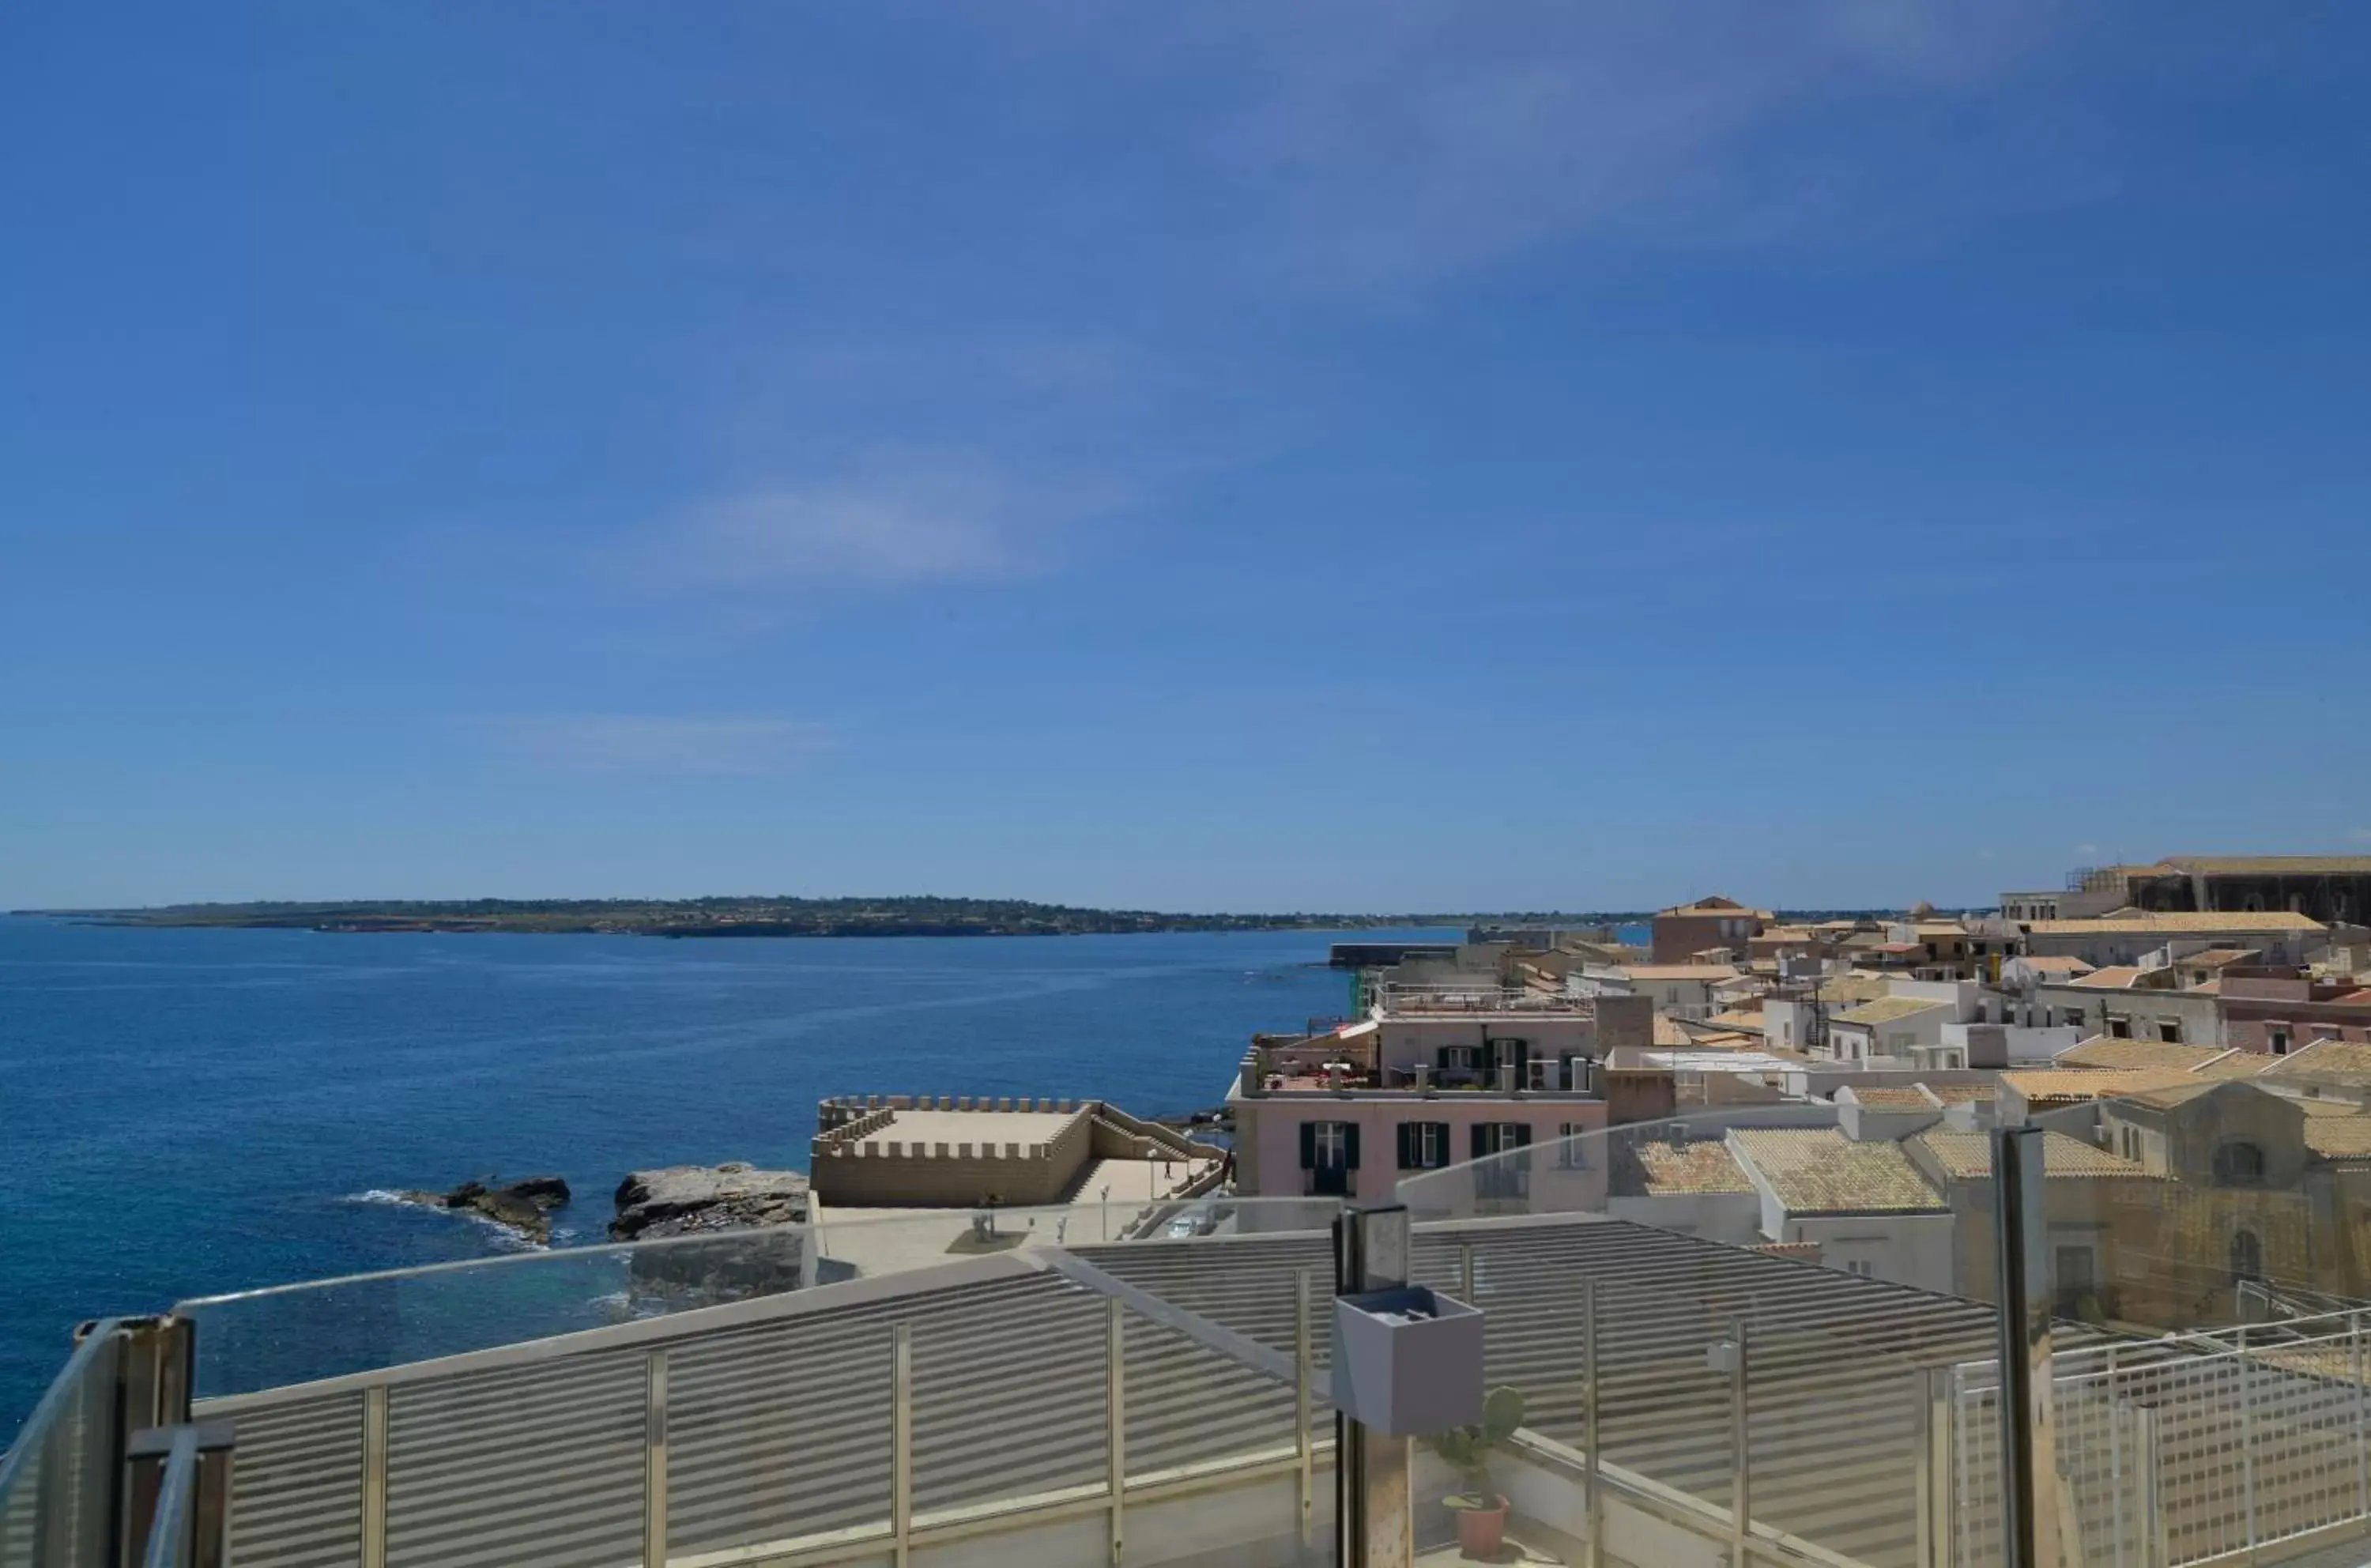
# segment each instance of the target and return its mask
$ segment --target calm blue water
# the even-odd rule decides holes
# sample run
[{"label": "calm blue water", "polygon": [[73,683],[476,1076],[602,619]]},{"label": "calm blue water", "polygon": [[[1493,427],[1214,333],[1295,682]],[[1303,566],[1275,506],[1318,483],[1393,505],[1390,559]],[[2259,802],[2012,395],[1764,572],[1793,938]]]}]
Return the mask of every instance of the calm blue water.
[{"label": "calm blue water", "polygon": [[557,1171],[577,1191],[558,1239],[598,1240],[617,1181],[633,1166],[737,1159],[803,1169],[818,1097],[865,1091],[1102,1096],[1148,1114],[1217,1104],[1250,1033],[1344,1009],[1347,977],[1321,967],[1330,936],[1313,932],[1035,939],[712,940],[106,929],[0,917],[0,1436],[14,1430],[64,1356],[73,1322],[107,1312],[156,1311],[189,1295],[489,1253],[505,1243],[488,1228],[438,1214],[355,1200],[373,1189],[448,1185],[470,1176]]}]

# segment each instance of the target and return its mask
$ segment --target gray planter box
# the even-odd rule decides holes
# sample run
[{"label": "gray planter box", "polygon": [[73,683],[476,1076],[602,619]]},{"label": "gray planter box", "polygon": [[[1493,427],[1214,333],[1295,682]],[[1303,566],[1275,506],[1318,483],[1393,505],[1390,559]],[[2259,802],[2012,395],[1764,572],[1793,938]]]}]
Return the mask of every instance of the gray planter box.
[{"label": "gray planter box", "polygon": [[1371,1429],[1394,1436],[1426,1435],[1481,1421],[1484,1399],[1484,1313],[1471,1306],[1418,1286],[1336,1297],[1334,1304],[1332,1355],[1332,1401],[1337,1410]]}]

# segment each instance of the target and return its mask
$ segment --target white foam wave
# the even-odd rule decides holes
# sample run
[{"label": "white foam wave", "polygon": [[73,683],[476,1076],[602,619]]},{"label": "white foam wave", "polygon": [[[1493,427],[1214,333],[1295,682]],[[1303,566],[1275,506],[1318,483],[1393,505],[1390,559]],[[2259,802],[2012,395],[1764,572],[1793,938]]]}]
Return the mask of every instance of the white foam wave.
[{"label": "white foam wave", "polygon": [[399,1206],[450,1216],[472,1223],[486,1230],[502,1251],[541,1251],[549,1250],[547,1244],[534,1241],[510,1227],[478,1211],[465,1208],[449,1208],[440,1204],[423,1202],[410,1193],[396,1190],[372,1188],[344,1196],[341,1201],[364,1205]]}]

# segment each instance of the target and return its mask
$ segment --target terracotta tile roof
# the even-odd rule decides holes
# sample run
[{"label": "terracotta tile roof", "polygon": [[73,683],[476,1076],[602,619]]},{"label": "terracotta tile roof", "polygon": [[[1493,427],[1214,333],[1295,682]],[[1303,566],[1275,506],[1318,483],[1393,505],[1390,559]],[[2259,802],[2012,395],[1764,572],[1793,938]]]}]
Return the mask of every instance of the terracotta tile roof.
[{"label": "terracotta tile roof", "polygon": [[1683,1028],[1677,1020],[1659,1013],[1651,1020],[1651,1044],[1660,1048],[1684,1048],[1694,1043],[1694,1037]]},{"label": "terracotta tile roof", "polygon": [[2325,1082],[2354,1088],[2371,1087],[2371,1044],[2327,1040],[2278,1058],[2265,1067],[2261,1077],[2284,1084]]},{"label": "terracotta tile roof", "polygon": [[2371,1159],[2371,1115],[2358,1113],[2351,1115],[2308,1114],[2303,1125],[2303,1140],[2313,1152],[2327,1159]]},{"label": "terracotta tile roof", "polygon": [[1852,1085],[1839,1090],[1839,1096],[1849,1092],[1854,1102],[1866,1107],[1889,1110],[1914,1110],[1930,1112],[1936,1109],[1934,1102],[1916,1087],[1900,1088],[1896,1087]]},{"label": "terracotta tile roof", "polygon": [[1718,1050],[1759,1049],[1763,1043],[1761,1037],[1736,1032],[1713,1032],[1694,1036],[1689,1043],[1694,1048]]},{"label": "terracotta tile roof", "polygon": [[2213,857],[2169,857],[2150,870],[2165,874],[2180,870],[2208,874],[2371,875],[2371,856],[2292,856]]},{"label": "terracotta tile roof", "polygon": [[2192,1070],[2196,1077],[2215,1079],[2253,1078],[2282,1059],[2266,1054],[2232,1050]]},{"label": "terracotta tile roof", "polygon": [[1658,911],[1658,917],[1752,917],[1766,922],[1775,917],[1771,911],[1752,909],[1720,895],[1711,895],[1694,902]]},{"label": "terracotta tile roof", "polygon": [[2109,1070],[2079,1069],[2065,1070],[2043,1069],[2002,1073],[2000,1083],[2022,1096],[2030,1105],[2131,1096],[2146,1090],[2196,1082],[2191,1075],[2182,1071],[2156,1068]]},{"label": "terracotta tile roof", "polygon": [[2089,987],[2128,989],[2145,975],[2154,972],[2135,966],[2109,966],[2097,969],[2070,982],[2073,986]]},{"label": "terracotta tile roof", "polygon": [[1923,1089],[1946,1105],[1991,1101],[1996,1098],[1996,1087],[1991,1083],[1963,1083],[1934,1084],[1922,1082]]},{"label": "terracotta tile roof", "polygon": [[2261,959],[2261,950],[2233,948],[2215,948],[2180,957],[2174,962],[2178,967],[2202,967],[2219,968]]},{"label": "terracotta tile roof", "polygon": [[2221,1081],[2198,1081],[2193,1078],[2192,1081],[2136,1090],[2122,1098],[2142,1104],[2160,1109],[2169,1109],[2224,1087]]},{"label": "terracotta tile roof", "polygon": [[1855,1142],[1834,1128],[1734,1130],[1729,1136],[1732,1147],[1761,1174],[1788,1210],[1797,1213],[1904,1213],[1939,1211],[1944,1207],[1937,1193],[1911,1162],[1901,1145],[1891,1142]]},{"label": "terracotta tile roof", "polygon": [[2095,1035],[2054,1057],[2053,1066],[2060,1068],[2120,1069],[2156,1068],[2186,1072],[2197,1071],[2226,1054],[2221,1048]]},{"label": "terracotta tile roof", "polygon": [[1949,1005],[1944,1003],[1918,997],[1887,996],[1834,1016],[1833,1022],[1842,1024],[1872,1025],[1892,1021]]},{"label": "terracotta tile roof", "polygon": [[2095,967],[2080,958],[2070,955],[2023,955],[2017,961],[2042,973],[2070,973],[2089,974]]},{"label": "terracotta tile roof", "polygon": [[1818,999],[1828,1004],[1858,1004],[1891,995],[1890,981],[1876,975],[1847,974],[1824,980],[1819,987]]},{"label": "terracotta tile roof", "polygon": [[1764,1015],[1762,1009],[1735,1009],[1718,1014],[1705,1020],[1707,1024],[1747,1032],[1762,1032],[1764,1028]]},{"label": "terracotta tile roof", "polygon": [[1663,965],[1632,965],[1625,967],[1624,974],[1633,981],[1725,980],[1738,977],[1739,970],[1726,963],[1709,964],[1686,963]]},{"label": "terracotta tile roof", "polygon": [[[2142,1165],[2054,1129],[2044,1134],[2043,1151],[2045,1176],[2073,1178],[2122,1177],[2146,1179],[2147,1173]],[[1929,1152],[1947,1175],[1957,1181],[1990,1181],[1993,1171],[1991,1141],[1987,1133],[1937,1128],[1917,1135],[1911,1140]]]},{"label": "terracotta tile roof", "polygon": [[1704,1139],[1679,1145],[1655,1141],[1635,1146],[1628,1152],[1636,1163],[1635,1174],[1625,1173],[1625,1186],[1636,1183],[1641,1196],[1752,1193],[1754,1189],[1724,1140]]},{"label": "terracotta tile roof", "polygon": [[2294,933],[2324,930],[2325,926],[2302,915],[2281,911],[2264,912],[2158,912],[2122,914],[2087,919],[2039,920],[2022,923],[2031,935],[2093,935],[2200,932],[2210,933]]}]

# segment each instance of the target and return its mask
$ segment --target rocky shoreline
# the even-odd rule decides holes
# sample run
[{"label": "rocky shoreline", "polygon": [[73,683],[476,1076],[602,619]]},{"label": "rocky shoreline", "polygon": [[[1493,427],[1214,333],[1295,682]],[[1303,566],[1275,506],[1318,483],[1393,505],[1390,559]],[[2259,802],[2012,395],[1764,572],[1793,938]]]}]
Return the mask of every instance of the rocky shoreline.
[{"label": "rocky shoreline", "polygon": [[566,1182],[556,1176],[545,1175],[498,1185],[472,1180],[444,1193],[407,1189],[397,1194],[402,1201],[428,1207],[464,1211],[490,1219],[540,1245],[549,1243],[551,1210],[567,1205],[573,1196]]},{"label": "rocky shoreline", "polygon": [[[761,1170],[746,1162],[729,1162],[715,1166],[677,1166],[633,1170],[625,1177],[613,1194],[615,1216],[607,1228],[611,1240],[632,1241],[801,1224],[810,1214],[808,1179],[793,1171]],[[569,1205],[573,1195],[566,1181],[555,1175],[538,1175],[507,1182],[472,1180],[445,1192],[412,1189],[397,1192],[399,1200],[423,1207],[462,1212],[492,1221],[538,1246],[549,1245],[552,1212]]]}]

